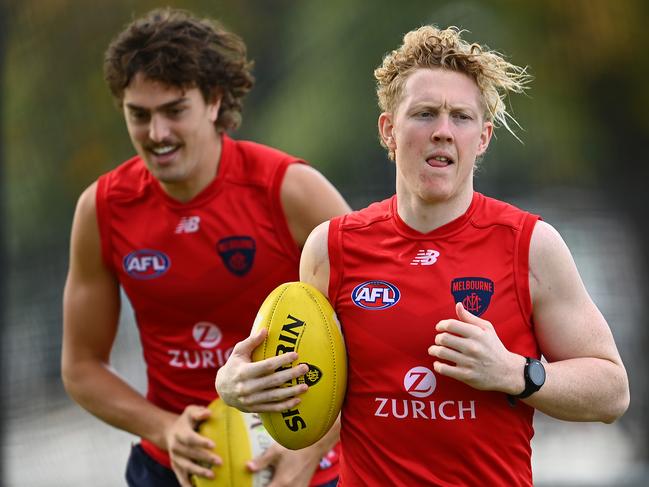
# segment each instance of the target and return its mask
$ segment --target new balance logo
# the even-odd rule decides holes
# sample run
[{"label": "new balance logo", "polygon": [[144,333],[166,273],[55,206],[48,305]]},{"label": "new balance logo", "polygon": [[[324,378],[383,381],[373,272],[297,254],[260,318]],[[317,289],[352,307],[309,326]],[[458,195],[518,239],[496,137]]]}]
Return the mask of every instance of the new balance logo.
[{"label": "new balance logo", "polygon": [[430,249],[423,249],[418,251],[416,256],[413,259],[410,264],[416,266],[420,265],[424,266],[433,265],[437,260],[440,254],[438,251]]},{"label": "new balance logo", "polygon": [[200,218],[199,216],[190,216],[188,217],[182,217],[180,221],[176,227],[175,232],[176,234],[189,233],[193,233],[199,230]]}]

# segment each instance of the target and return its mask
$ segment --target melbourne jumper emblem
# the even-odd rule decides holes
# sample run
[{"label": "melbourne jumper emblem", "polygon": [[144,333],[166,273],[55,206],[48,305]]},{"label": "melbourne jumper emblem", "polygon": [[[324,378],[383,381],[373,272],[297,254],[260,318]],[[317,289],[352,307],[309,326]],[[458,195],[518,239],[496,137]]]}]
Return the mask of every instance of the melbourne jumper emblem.
[{"label": "melbourne jumper emblem", "polygon": [[217,244],[217,250],[228,270],[238,276],[244,276],[252,269],[256,248],[255,240],[248,236],[231,236],[219,240]]},{"label": "melbourne jumper emblem", "polygon": [[494,292],[494,284],[492,280],[481,277],[463,277],[454,279],[451,284],[451,292],[454,296],[455,302],[462,302],[464,308],[476,316],[481,316],[487,310]]}]

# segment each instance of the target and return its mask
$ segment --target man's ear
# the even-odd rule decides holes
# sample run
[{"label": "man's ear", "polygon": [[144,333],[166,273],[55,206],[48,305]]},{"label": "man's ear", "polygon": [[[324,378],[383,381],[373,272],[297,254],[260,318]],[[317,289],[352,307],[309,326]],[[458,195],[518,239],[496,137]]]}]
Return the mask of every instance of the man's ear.
[{"label": "man's ear", "polygon": [[221,90],[214,90],[207,103],[208,115],[212,123],[213,123],[217,120],[222,100],[223,96]]},{"label": "man's ear", "polygon": [[493,122],[486,121],[483,125],[478,148],[476,155],[479,157],[485,153],[487,149],[493,134]]},{"label": "man's ear", "polygon": [[384,112],[379,115],[378,122],[378,126],[379,134],[383,143],[388,149],[392,154],[396,149],[396,141],[394,136],[394,132],[393,115],[388,112]]}]

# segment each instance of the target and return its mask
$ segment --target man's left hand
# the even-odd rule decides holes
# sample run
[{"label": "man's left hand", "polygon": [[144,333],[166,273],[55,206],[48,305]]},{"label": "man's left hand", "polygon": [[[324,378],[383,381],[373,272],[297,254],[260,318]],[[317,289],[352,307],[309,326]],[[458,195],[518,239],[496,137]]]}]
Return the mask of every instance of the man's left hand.
[{"label": "man's left hand", "polygon": [[433,362],[435,373],[459,380],[476,389],[500,391],[510,394],[517,394],[524,389],[523,370],[526,358],[508,351],[502,343],[491,323],[468,312],[461,303],[456,303],[457,319],[442,320],[436,324],[437,333],[434,344],[428,348],[428,354],[442,360]]}]

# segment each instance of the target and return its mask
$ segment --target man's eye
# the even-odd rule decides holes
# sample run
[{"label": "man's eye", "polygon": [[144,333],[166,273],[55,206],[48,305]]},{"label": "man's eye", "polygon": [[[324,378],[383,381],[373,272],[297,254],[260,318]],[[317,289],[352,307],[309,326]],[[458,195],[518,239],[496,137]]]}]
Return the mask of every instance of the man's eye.
[{"label": "man's eye", "polygon": [[146,112],[138,111],[131,111],[130,114],[131,119],[138,122],[146,121],[148,119],[148,115]]},{"label": "man's eye", "polygon": [[167,112],[168,116],[172,117],[176,117],[180,115],[184,112],[184,110],[186,109],[178,107],[180,108],[171,108],[167,110]]}]

